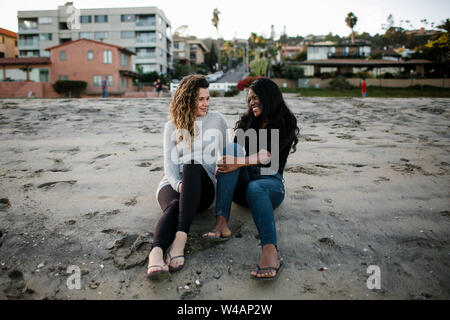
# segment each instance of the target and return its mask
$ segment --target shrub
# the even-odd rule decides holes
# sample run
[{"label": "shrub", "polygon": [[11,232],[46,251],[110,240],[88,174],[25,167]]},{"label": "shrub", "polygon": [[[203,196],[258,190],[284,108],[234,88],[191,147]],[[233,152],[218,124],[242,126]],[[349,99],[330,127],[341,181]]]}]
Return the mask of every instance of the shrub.
[{"label": "shrub", "polygon": [[328,88],[334,90],[346,90],[354,88],[354,86],[349,83],[344,76],[337,76],[330,81],[328,85]]},{"label": "shrub", "polygon": [[85,90],[87,86],[87,82],[83,81],[61,80],[57,80],[53,85],[54,90],[58,93],[62,95],[76,97],[80,97],[81,95]]},{"label": "shrub", "polygon": [[232,89],[225,92],[224,96],[227,97],[232,97],[238,94],[239,92],[239,91],[236,87],[232,87]]},{"label": "shrub", "polygon": [[213,97],[220,97],[221,95],[222,94],[218,91],[216,91],[212,90],[211,92],[210,90],[210,96]]},{"label": "shrub", "polygon": [[304,78],[304,70],[302,67],[293,65],[283,65],[281,68],[281,72],[282,78],[296,80],[300,78]]}]

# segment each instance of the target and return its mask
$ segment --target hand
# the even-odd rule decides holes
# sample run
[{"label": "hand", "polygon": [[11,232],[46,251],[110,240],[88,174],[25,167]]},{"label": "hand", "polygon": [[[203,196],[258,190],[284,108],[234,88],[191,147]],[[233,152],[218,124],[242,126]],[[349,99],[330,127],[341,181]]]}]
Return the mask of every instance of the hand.
[{"label": "hand", "polygon": [[181,193],[182,187],[182,183],[180,183],[178,187],[178,193]]},{"label": "hand", "polygon": [[217,162],[216,175],[219,173],[228,173],[236,170],[243,166],[241,165],[243,164],[239,163],[244,161],[239,161],[239,158],[231,156],[222,156]]}]

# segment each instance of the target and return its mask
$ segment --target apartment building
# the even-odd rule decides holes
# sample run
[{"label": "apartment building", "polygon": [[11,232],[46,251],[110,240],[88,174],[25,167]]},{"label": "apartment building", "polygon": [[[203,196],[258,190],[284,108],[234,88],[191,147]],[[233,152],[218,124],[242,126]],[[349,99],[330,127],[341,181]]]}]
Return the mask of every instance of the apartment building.
[{"label": "apartment building", "polygon": [[174,59],[187,64],[200,64],[205,62],[205,53],[209,51],[203,41],[194,37],[182,37],[176,34],[173,37],[173,55]]},{"label": "apartment building", "polygon": [[163,11],[156,7],[104,8],[94,9],[80,9],[80,14],[78,18],[79,25],[74,28],[67,23],[77,17],[73,11],[73,2],[67,2],[64,6],[60,6],[55,10],[18,11],[18,22],[19,26],[18,39],[19,57],[48,57],[50,52],[45,49],[65,42],[78,40],[82,38],[99,41],[125,48],[135,53],[132,60],[133,71],[166,73],[168,69],[172,67],[172,50],[171,25]]},{"label": "apartment building", "polygon": [[18,57],[17,34],[17,33],[11,31],[3,28],[0,28],[0,58],[13,58]]}]

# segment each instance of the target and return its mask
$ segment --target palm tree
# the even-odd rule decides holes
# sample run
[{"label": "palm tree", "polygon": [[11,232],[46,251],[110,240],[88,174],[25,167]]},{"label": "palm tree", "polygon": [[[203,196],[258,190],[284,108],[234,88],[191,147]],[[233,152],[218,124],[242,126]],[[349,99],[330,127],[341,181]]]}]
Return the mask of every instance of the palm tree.
[{"label": "palm tree", "polygon": [[218,58],[219,70],[220,68],[220,56],[221,58],[219,43],[219,35],[218,31],[219,23],[220,18],[219,17],[220,12],[216,7],[213,11],[213,15],[212,22],[213,26],[216,28],[217,36],[217,44],[218,52],[219,60]]},{"label": "palm tree", "polygon": [[220,12],[216,7],[213,11],[213,16],[212,21],[213,25],[216,29],[218,35],[218,31],[219,21],[220,20],[219,17]]},{"label": "palm tree", "polygon": [[346,23],[349,28],[351,28],[352,34],[351,33],[351,37],[352,45],[354,42],[354,26],[356,25],[358,18],[352,13],[354,12],[349,12],[345,20]]}]

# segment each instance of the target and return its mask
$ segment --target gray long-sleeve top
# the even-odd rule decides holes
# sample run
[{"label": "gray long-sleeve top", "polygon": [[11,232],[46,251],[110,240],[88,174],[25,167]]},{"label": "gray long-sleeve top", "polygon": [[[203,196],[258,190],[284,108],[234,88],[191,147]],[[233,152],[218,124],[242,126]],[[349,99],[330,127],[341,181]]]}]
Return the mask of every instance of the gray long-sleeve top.
[{"label": "gray long-sleeve top", "polygon": [[229,142],[227,131],[228,126],[226,121],[221,113],[209,111],[206,116],[197,118],[195,122],[197,135],[195,136],[192,148],[188,147],[183,141],[176,143],[176,128],[172,120],[166,123],[164,129],[164,139],[163,143],[164,155],[164,177],[160,182],[156,192],[156,197],[163,186],[170,185],[176,192],[182,180],[182,172],[183,164],[190,163],[192,159],[201,164],[216,188],[216,180],[215,176],[216,162],[223,149]]}]

